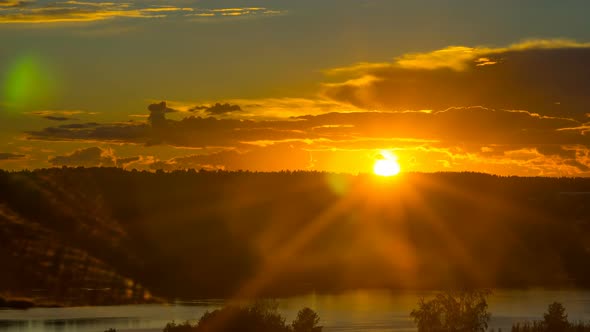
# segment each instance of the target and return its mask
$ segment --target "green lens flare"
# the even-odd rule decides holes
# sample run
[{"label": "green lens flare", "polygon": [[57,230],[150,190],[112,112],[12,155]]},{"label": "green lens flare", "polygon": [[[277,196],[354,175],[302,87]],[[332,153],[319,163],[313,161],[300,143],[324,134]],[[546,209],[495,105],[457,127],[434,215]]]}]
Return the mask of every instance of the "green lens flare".
[{"label": "green lens flare", "polygon": [[53,76],[51,70],[40,61],[38,57],[30,55],[20,57],[9,66],[4,81],[4,103],[10,108],[21,108],[41,106],[55,96],[56,88],[55,76]]}]

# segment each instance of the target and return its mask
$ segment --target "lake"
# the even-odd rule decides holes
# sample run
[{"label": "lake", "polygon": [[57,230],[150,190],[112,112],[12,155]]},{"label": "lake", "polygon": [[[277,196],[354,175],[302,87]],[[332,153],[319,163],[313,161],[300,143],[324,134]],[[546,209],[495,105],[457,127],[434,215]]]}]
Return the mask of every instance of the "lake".
[{"label": "lake", "polygon": [[[34,332],[41,331],[64,332],[102,332],[109,328],[115,328],[120,331],[161,331],[167,322],[173,321],[180,322],[197,319],[206,311],[223,306],[224,300],[207,300],[195,302],[170,305],[138,305],[58,308],[37,308],[26,310],[0,310],[0,332]],[[294,318],[298,310],[307,305],[319,313],[325,331],[414,331],[415,327],[409,316],[409,312],[415,307],[420,296],[428,297],[433,293],[419,292],[380,291],[372,290],[350,292],[338,295],[310,295],[288,298],[278,299],[280,312],[290,321]],[[541,319],[549,304],[554,301],[562,302],[566,306],[570,321],[590,320],[590,290],[549,290],[534,289],[530,290],[496,290],[488,301],[492,316],[491,327],[509,332],[513,321]]]}]

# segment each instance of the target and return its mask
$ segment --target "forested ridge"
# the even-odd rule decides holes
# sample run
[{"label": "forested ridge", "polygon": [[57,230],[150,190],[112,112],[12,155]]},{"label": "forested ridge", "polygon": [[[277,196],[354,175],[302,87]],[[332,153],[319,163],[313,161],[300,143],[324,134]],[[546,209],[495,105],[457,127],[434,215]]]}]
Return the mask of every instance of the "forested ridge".
[{"label": "forested ridge", "polygon": [[[356,288],[438,288],[461,285],[488,287],[590,286],[590,223],[590,178],[501,177],[477,173],[415,173],[387,179],[366,175],[344,175],[314,172],[280,172],[276,173],[177,171],[171,173],[126,171],[118,168],[55,168],[30,171],[0,172],[0,256],[3,267],[0,276],[0,294],[25,296],[66,303],[127,303],[148,301],[153,295],[169,298],[229,297],[237,294],[282,296],[310,292],[333,292]],[[259,280],[255,288],[244,294],[244,288]]]}]

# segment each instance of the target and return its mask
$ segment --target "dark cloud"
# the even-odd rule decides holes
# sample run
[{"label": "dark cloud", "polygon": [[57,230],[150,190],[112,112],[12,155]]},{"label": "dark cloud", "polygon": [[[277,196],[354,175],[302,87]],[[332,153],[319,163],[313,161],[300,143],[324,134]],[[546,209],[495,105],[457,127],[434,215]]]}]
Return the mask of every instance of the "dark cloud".
[{"label": "dark cloud", "polygon": [[217,103],[211,106],[199,105],[189,109],[190,112],[201,110],[205,112],[206,114],[211,115],[224,115],[230,113],[242,111],[241,107],[238,105],[233,105],[228,103],[220,104],[222,103]]},{"label": "dark cloud", "polygon": [[108,149],[104,149],[97,147],[91,147],[87,148],[79,149],[67,155],[53,157],[48,160],[51,165],[58,166],[73,166],[96,167],[98,166],[111,167],[116,165],[116,158],[112,150]]},{"label": "dark cloud", "polygon": [[59,116],[55,116],[47,115],[49,116],[44,116],[43,118],[54,121],[62,121],[75,120],[77,119],[66,117]]},{"label": "dark cloud", "polygon": [[589,139],[578,132],[565,134],[558,129],[573,127],[580,123],[574,119],[544,116],[524,111],[509,111],[497,110],[481,107],[454,107],[442,111],[432,112],[379,112],[357,113],[331,113],[323,115],[298,117],[304,119],[314,126],[353,126],[341,130],[364,137],[395,137],[437,140],[453,143],[506,144],[570,144],[583,142],[588,143]]},{"label": "dark cloud", "polygon": [[189,112],[193,112],[201,110],[206,110],[210,107],[209,106],[203,105],[197,105],[193,107],[188,110]]},{"label": "dark cloud", "polygon": [[71,129],[78,129],[89,128],[93,128],[101,126],[99,123],[93,122],[90,122],[86,123],[80,123],[64,125],[60,126],[60,128]]},{"label": "dark cloud", "polygon": [[29,133],[30,138],[49,140],[70,140],[109,141],[154,144],[166,144],[183,147],[206,147],[210,146],[235,147],[244,143],[260,141],[307,140],[351,141],[364,138],[379,139],[387,139],[396,138],[438,141],[453,144],[486,145],[486,144],[555,145],[590,144],[590,137],[581,130],[573,130],[582,124],[576,120],[568,118],[545,116],[524,111],[510,111],[496,110],[480,107],[452,108],[436,112],[371,112],[331,113],[313,116],[303,116],[290,119],[261,121],[189,117],[177,121],[166,119],[165,114],[169,112],[164,103],[150,107],[151,125],[133,122],[100,124],[94,123],[65,125],[45,128],[41,131]]},{"label": "dark cloud", "polygon": [[148,119],[153,127],[164,127],[167,121],[164,114],[177,112],[177,110],[167,107],[166,101],[161,101],[163,102],[151,104],[148,106],[148,110],[150,113]]},{"label": "dark cloud", "polygon": [[75,167],[79,166],[90,167],[116,167],[127,168],[139,162],[150,165],[154,160],[148,158],[146,162],[142,156],[123,157],[119,157],[114,150],[110,148],[92,147],[88,147],[75,150],[68,154],[49,158],[48,162],[54,166],[68,166]]},{"label": "dark cloud", "polygon": [[159,161],[152,156],[140,156],[122,157],[118,156],[115,150],[111,148],[105,148],[94,146],[95,147],[81,148],[64,155],[49,157],[48,162],[53,166],[63,166],[76,167],[80,166],[87,167],[117,167],[127,169],[137,169],[144,170],[155,169],[151,165]]},{"label": "dark cloud", "polygon": [[142,123],[127,122],[125,123],[107,123],[101,124],[97,123],[71,124],[63,125],[52,127],[48,127],[40,131],[27,132],[29,139],[55,141],[68,141],[73,140],[111,142],[134,143],[146,143],[150,135],[151,128],[146,124]]},{"label": "dark cloud", "polygon": [[365,64],[331,70],[332,74],[349,76],[344,83],[325,84],[324,95],[337,101],[346,102],[366,109],[391,110],[443,110],[451,107],[479,105],[496,109],[520,109],[545,115],[566,116],[582,120],[590,107],[590,45],[564,41],[536,41],[499,49],[455,47],[424,54],[412,54],[401,57],[391,64]]},{"label": "dark cloud", "polygon": [[590,171],[590,165],[584,164],[579,161],[575,159],[568,159],[564,161],[564,164],[571,166],[575,168],[579,171],[582,172],[586,172]]},{"label": "dark cloud", "polygon": [[175,109],[167,107],[167,102],[163,101],[159,103],[155,103],[148,105],[148,112],[149,110],[151,114],[163,114],[177,112]]},{"label": "dark cloud", "polygon": [[21,154],[11,153],[0,153],[0,161],[13,160],[18,160],[23,159],[27,156]]}]

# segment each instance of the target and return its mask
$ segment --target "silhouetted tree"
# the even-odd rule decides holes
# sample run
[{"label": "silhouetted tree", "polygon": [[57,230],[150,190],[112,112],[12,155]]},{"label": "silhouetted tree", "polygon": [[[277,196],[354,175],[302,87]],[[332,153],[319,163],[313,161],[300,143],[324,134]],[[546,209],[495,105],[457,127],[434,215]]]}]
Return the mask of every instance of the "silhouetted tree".
[{"label": "silhouetted tree", "polygon": [[306,308],[300,310],[295,320],[289,326],[285,322],[285,318],[278,313],[278,303],[271,301],[259,301],[254,304],[249,306],[237,306],[231,305],[206,313],[202,316],[197,324],[192,324],[187,321],[183,323],[177,324],[173,322],[167,324],[163,331],[166,332],[220,332],[229,331],[252,332],[322,332],[322,327],[317,325],[319,322],[319,316],[313,310]]},{"label": "silhouetted tree", "polygon": [[174,322],[169,323],[164,327],[163,332],[193,332],[197,331],[198,327],[196,325],[192,325],[190,322],[186,321],[183,323],[178,324]]},{"label": "silhouetted tree", "polygon": [[548,332],[562,332],[567,330],[570,325],[568,321],[568,315],[565,313],[566,309],[560,302],[555,302],[549,305],[547,313],[544,314],[544,318],[543,322]]},{"label": "silhouetted tree", "polygon": [[419,332],[483,332],[487,329],[491,315],[488,311],[487,297],[491,294],[489,290],[474,290],[470,291],[449,291],[437,294],[433,299],[427,301],[423,298],[419,300],[418,308],[412,311],[410,315],[414,320],[417,325]]},{"label": "silhouetted tree", "polygon": [[311,309],[306,307],[299,311],[297,315],[297,318],[293,321],[292,326],[294,332],[321,332],[323,328],[322,326],[318,326],[320,318],[316,312]]},{"label": "silhouetted tree", "polygon": [[590,323],[586,322],[582,322],[570,323],[564,306],[560,302],[555,302],[549,305],[548,310],[544,315],[544,319],[531,322],[518,322],[512,325],[511,332],[590,332]]},{"label": "silhouetted tree", "polygon": [[[262,301],[264,302],[258,302],[251,306],[244,307],[238,306],[229,306],[210,312],[206,312],[199,321],[197,327],[197,331],[202,332],[236,331],[251,332],[289,332],[289,327],[285,323],[285,318],[278,313],[277,307],[276,303]],[[186,330],[178,329],[166,331],[169,332],[183,332]]]}]

